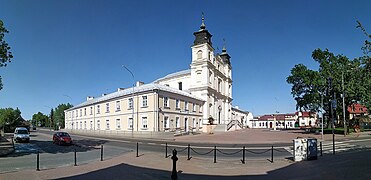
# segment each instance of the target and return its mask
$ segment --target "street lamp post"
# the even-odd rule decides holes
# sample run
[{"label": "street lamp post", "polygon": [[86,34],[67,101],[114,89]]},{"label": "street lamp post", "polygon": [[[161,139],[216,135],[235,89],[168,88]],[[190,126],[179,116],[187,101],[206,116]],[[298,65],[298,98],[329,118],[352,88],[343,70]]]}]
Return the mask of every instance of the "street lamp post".
[{"label": "street lamp post", "polygon": [[344,84],[344,69],[342,72],[342,96],[343,112],[343,116],[344,132],[344,136],[346,136],[347,131],[347,127],[345,117],[345,99]]},{"label": "street lamp post", "polygon": [[218,108],[219,112],[218,113],[218,123],[221,124],[221,112],[222,108],[219,104]]},{"label": "street lamp post", "polygon": [[[52,114],[50,114],[49,127],[50,132],[51,130],[51,126],[52,118]],[[53,109],[53,108],[45,105],[45,107],[47,107]]]},{"label": "street lamp post", "polygon": [[134,75],[124,64],[123,66],[131,75],[133,79],[133,83],[132,94],[132,119],[131,126],[132,126],[131,128],[132,132],[132,136],[133,138],[134,124],[134,95],[135,79]]}]

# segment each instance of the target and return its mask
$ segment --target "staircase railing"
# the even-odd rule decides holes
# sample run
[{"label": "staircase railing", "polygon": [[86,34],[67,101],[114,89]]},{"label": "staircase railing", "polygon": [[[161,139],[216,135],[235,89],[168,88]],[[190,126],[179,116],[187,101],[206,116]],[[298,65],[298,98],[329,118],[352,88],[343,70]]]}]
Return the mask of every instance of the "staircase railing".
[{"label": "staircase railing", "polygon": [[227,125],[227,131],[231,128],[236,125],[237,126],[239,126],[242,130],[243,126],[242,123],[240,121],[236,120],[231,120]]}]

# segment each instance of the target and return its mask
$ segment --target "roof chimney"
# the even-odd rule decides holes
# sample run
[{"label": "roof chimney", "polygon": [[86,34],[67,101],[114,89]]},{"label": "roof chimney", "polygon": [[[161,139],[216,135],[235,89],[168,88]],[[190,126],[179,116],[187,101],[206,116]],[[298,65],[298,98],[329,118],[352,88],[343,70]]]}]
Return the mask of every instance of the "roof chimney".
[{"label": "roof chimney", "polygon": [[136,83],[136,87],[138,87],[144,84],[144,82],[138,81]]}]

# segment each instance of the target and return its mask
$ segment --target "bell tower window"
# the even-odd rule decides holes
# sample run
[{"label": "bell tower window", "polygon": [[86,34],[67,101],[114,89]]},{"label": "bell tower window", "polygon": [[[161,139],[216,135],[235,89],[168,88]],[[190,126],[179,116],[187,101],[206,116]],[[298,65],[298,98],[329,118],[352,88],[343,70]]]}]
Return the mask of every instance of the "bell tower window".
[{"label": "bell tower window", "polygon": [[197,53],[197,59],[202,59],[202,51],[200,49]]}]

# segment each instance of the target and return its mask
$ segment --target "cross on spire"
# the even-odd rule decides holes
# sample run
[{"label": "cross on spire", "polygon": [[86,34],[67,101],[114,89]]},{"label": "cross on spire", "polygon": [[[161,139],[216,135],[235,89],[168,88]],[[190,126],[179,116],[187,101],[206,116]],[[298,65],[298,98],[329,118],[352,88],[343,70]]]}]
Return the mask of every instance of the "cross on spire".
[{"label": "cross on spire", "polygon": [[205,17],[204,19],[204,14],[202,11],[202,22],[200,28],[202,30],[206,29],[206,26],[204,22]]}]

